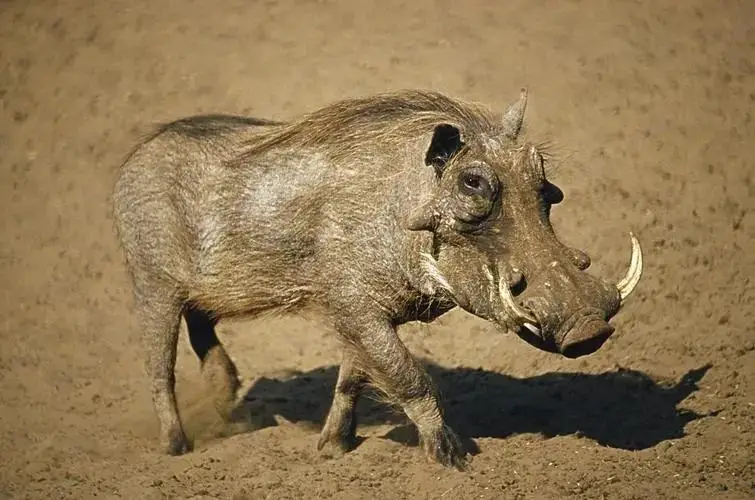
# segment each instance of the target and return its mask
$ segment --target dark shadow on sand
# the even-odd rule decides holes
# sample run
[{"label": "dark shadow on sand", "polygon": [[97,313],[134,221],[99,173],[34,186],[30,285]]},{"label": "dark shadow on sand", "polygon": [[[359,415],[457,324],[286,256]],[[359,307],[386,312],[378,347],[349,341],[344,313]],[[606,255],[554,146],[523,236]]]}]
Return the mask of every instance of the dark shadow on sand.
[{"label": "dark shadow on sand", "polygon": [[[639,450],[651,447],[663,441],[683,437],[686,424],[711,414],[700,414],[678,408],[678,404],[698,389],[698,383],[709,369],[710,364],[691,371],[677,381],[667,382],[658,381],[639,371],[623,369],[597,374],[569,373],[549,373],[532,377],[519,378],[480,369],[446,368],[427,362],[428,369],[442,392],[447,421],[461,436],[502,438],[521,433],[539,433],[546,437],[573,435],[589,438],[605,446],[629,450]],[[322,425],[328,410],[338,370],[337,365],[295,374],[287,379],[259,379],[246,394],[245,400],[263,412],[269,425],[275,425],[271,415],[279,415],[289,421]],[[416,435],[403,414],[366,397],[361,399],[358,411],[359,425],[394,424],[398,426],[384,437],[416,445]]]}]

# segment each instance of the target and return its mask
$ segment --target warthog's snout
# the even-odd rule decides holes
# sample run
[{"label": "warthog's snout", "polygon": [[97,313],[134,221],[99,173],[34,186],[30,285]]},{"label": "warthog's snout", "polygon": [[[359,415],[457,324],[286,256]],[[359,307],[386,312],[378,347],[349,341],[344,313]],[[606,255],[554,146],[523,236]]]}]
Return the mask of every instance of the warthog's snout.
[{"label": "warthog's snout", "polygon": [[[523,339],[535,347],[550,352],[557,352],[571,359],[596,352],[613,333],[614,329],[608,322],[619,310],[623,302],[634,290],[642,273],[642,252],[638,241],[632,234],[632,254],[630,266],[625,277],[616,284],[612,284],[583,272],[585,265],[568,266],[555,260],[533,279],[521,294],[514,298],[510,289],[512,284],[502,279],[499,284],[503,306],[502,310],[507,320],[507,326],[512,329]],[[513,316],[516,320],[511,322]]]},{"label": "warthog's snout", "polygon": [[587,317],[580,320],[568,333],[560,345],[560,351],[565,357],[574,358],[597,351],[610,336],[614,332],[614,328],[605,321],[598,317]]}]

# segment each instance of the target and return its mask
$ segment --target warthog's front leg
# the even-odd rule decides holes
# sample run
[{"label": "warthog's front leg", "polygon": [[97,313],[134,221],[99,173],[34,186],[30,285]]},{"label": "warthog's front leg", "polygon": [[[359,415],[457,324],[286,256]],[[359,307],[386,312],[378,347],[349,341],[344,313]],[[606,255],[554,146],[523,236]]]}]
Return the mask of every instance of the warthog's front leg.
[{"label": "warthog's front leg", "polygon": [[356,445],[356,404],[360,394],[368,380],[364,372],[356,368],[354,354],[350,348],[343,349],[342,360],[330,410],[319,439],[316,449],[321,450],[328,441],[344,452],[351,450]]},{"label": "warthog's front leg", "polygon": [[372,385],[401,407],[409,418],[417,427],[421,444],[428,458],[444,465],[462,469],[466,462],[466,453],[458,437],[445,423],[435,387],[430,377],[401,341],[393,325],[384,320],[366,321],[364,317],[342,322],[339,330],[349,343],[349,348],[353,354],[354,369],[364,372]]}]

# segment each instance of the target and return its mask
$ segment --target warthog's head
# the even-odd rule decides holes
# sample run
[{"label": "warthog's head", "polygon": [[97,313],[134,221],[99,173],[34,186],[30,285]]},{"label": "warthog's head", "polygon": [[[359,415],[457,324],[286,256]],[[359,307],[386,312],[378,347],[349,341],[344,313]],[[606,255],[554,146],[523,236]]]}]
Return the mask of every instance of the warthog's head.
[{"label": "warthog's head", "polygon": [[571,358],[589,354],[597,350],[615,329],[608,323],[638,283],[642,270],[642,256],[639,242],[631,233],[632,251],[630,267],[625,277],[615,284],[586,274],[591,259],[583,252],[566,246],[557,239],[550,222],[550,208],[564,199],[562,192],[546,178],[543,157],[536,147],[518,139],[526,103],[526,91],[522,90],[521,98],[504,113],[500,136],[467,134],[463,128],[448,124],[437,125],[427,152],[426,163],[435,167],[439,180],[437,191],[429,203],[416,209],[409,217],[408,227],[413,230],[428,230],[434,233],[434,250],[423,255],[425,269],[436,285],[446,290],[460,307],[517,334],[532,345],[549,352],[557,352]]}]

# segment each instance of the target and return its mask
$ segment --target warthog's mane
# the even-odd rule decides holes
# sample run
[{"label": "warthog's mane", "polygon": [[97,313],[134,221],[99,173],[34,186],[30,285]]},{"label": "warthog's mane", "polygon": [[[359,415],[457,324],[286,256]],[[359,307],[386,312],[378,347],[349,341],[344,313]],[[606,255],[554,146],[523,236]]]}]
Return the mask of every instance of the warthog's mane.
[{"label": "warthog's mane", "polygon": [[311,148],[320,150],[331,157],[346,157],[368,144],[399,147],[409,139],[432,131],[435,125],[445,123],[457,126],[467,137],[479,134],[493,136],[501,133],[503,124],[501,116],[478,104],[455,99],[435,91],[403,90],[369,97],[346,99],[326,106],[292,121],[265,129],[262,133],[256,134],[245,142],[242,158],[263,153],[277,147]]}]

